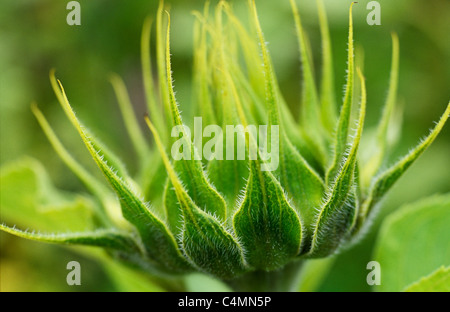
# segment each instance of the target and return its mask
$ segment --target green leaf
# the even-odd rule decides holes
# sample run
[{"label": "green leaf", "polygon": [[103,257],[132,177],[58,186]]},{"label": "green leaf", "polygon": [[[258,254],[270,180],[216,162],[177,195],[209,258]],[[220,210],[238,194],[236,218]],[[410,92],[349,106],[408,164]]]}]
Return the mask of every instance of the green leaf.
[{"label": "green leaf", "polygon": [[387,217],[384,221],[378,235],[374,255],[374,259],[380,263],[381,271],[381,285],[375,287],[377,291],[400,291],[442,266],[448,267],[450,263],[450,252],[448,238],[450,219],[450,194],[443,194],[430,197],[411,204],[405,205]]},{"label": "green leaf", "polygon": [[353,26],[352,9],[355,2],[351,3],[349,15],[349,31],[348,42],[347,79],[344,98],[340,113],[336,132],[334,140],[335,144],[334,149],[334,157],[331,165],[326,174],[326,181],[327,185],[333,182],[340,168],[341,163],[341,159],[345,156],[350,128],[351,113],[353,98],[352,96],[354,87],[354,54],[353,31]]},{"label": "green leaf", "polygon": [[450,292],[450,267],[445,267],[443,266],[438,269],[429,275],[420,279],[416,282],[409,286],[403,291],[408,292]]},{"label": "green leaf", "polygon": [[111,230],[101,229],[90,232],[68,233],[55,233],[45,234],[20,230],[14,227],[9,227],[3,224],[0,224],[0,230],[24,238],[49,243],[53,243],[75,245],[81,245],[101,247],[111,249],[132,253],[140,252],[138,246],[134,240],[129,236],[116,230]]},{"label": "green leaf", "polygon": [[357,203],[355,192],[356,167],[357,163],[357,153],[364,124],[364,120],[366,108],[366,92],[364,78],[358,67],[358,73],[361,83],[361,100],[359,118],[357,126],[357,132],[352,142],[350,150],[342,163],[340,170],[331,187],[328,195],[318,213],[314,229],[314,234],[311,249],[308,255],[311,257],[323,257],[328,256],[337,250],[341,243],[348,238],[349,230],[353,226],[356,219],[357,211]]},{"label": "green leaf", "polygon": [[239,208],[233,218],[233,224],[235,231],[240,239],[246,252],[246,258],[250,266],[257,269],[268,270],[273,270],[279,268],[287,263],[300,252],[302,237],[302,227],[299,217],[287,199],[283,190],[280,184],[270,172],[266,171],[261,171],[259,162],[254,161],[250,161],[250,174],[243,198]]},{"label": "green leaf", "polygon": [[391,167],[376,177],[373,181],[367,197],[363,203],[359,215],[356,229],[363,233],[364,233],[366,229],[363,225],[367,227],[369,223],[364,220],[369,219],[376,213],[374,207],[382,198],[403,174],[419,157],[430,145],[435,139],[442,129],[446,122],[450,114],[450,102],[449,102],[445,111],[436,125],[430,132],[430,134],[417,145],[412,151]]},{"label": "green leaf", "polygon": [[38,161],[31,158],[24,158],[1,167],[0,182],[0,198],[1,216],[3,222],[17,223],[21,226],[28,227],[44,231],[69,231],[92,230],[98,220],[95,220],[95,203],[89,199],[81,195],[77,195],[62,191],[55,188],[44,168]]},{"label": "green leaf", "polygon": [[[183,272],[189,270],[189,266],[183,257],[173,236],[164,223],[152,212],[150,207],[137,195],[132,186],[125,182],[104,160],[104,156],[108,157],[103,147],[92,144],[93,137],[87,135],[85,128],[81,125],[68,101],[67,97],[61,84],[59,82],[59,89],[56,85],[56,79],[52,75],[52,84],[57,95],[58,99],[62,100],[61,104],[67,116],[78,132],[91,155],[98,166],[118,196],[121,204],[123,217],[136,227],[145,246],[148,256],[159,264],[164,269],[166,269],[170,272]],[[99,150],[102,150],[101,154]]]},{"label": "green leaf", "polygon": [[214,216],[202,210],[196,205],[188,194],[177,175],[166,154],[163,145],[156,129],[148,118],[146,118],[147,123],[154,136],[158,148],[160,152],[170,179],[176,194],[182,216],[182,230],[179,237],[185,254],[192,264],[202,271],[220,278],[229,279],[234,277],[242,273],[247,269],[243,250],[235,236],[226,229],[223,223]]}]

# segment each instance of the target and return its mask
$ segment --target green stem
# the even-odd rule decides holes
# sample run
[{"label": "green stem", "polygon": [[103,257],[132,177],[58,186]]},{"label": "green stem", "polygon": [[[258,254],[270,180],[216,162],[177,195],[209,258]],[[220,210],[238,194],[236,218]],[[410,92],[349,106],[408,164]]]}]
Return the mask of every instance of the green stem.
[{"label": "green stem", "polygon": [[296,287],[299,279],[299,274],[302,267],[303,261],[295,261],[288,264],[280,270],[267,272],[268,271],[254,271],[246,274],[236,279],[226,282],[233,290],[240,292],[283,292],[296,291]]}]

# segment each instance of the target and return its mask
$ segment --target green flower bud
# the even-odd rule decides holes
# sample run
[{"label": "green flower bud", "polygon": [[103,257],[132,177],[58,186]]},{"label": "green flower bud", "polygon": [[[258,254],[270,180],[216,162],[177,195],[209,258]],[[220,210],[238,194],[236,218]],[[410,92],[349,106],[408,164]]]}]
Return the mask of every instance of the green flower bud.
[{"label": "green flower bud", "polygon": [[[99,201],[99,207],[95,214],[101,226],[91,232],[48,236],[29,233],[1,225],[2,230],[24,237],[49,242],[94,245],[106,248],[113,256],[152,274],[181,275],[198,271],[226,281],[238,290],[263,290],[269,280],[282,289],[294,278],[304,259],[328,257],[355,242],[365,233],[376,210],[376,205],[405,171],[429,147],[449,117],[450,105],[429,135],[406,156],[383,172],[388,148],[388,136],[396,106],[399,49],[397,35],[392,36],[393,48],[391,80],[384,112],[376,132],[375,148],[368,160],[358,154],[366,110],[366,85],[361,69],[355,67],[353,42],[352,5],[350,9],[348,45],[347,78],[343,102],[338,110],[333,84],[332,56],[325,12],[322,2],[318,0],[323,49],[323,67],[320,93],[314,79],[308,44],[295,3],[291,0],[294,24],[297,30],[303,73],[303,94],[300,120],[296,122],[282,96],[254,3],[249,1],[252,31],[246,29],[225,1],[217,5],[214,17],[208,16],[208,5],[204,14],[196,13],[193,90],[197,99],[193,103],[196,116],[201,117],[202,124],[192,132],[184,123],[175,97],[170,56],[170,19],[161,5],[156,18],[158,84],[154,83],[149,60],[150,22],[145,22],[142,40],[143,75],[150,115],[146,120],[154,139],[153,145],[146,141],[133,114],[126,89],[119,77],[113,76],[111,80],[117,95],[126,126],[139,158],[139,174],[132,178],[112,153],[83,126],[76,116],[59,81],[51,73],[51,83],[64,111],[112,188],[108,190],[70,157],[36,106],[32,109],[56,151]],[[231,141],[226,133],[217,133],[232,125],[241,125],[245,132],[232,132]],[[169,20],[167,30],[162,27],[165,17]],[[244,157],[230,159],[240,152]],[[171,151],[181,157],[169,157]],[[120,204],[120,216],[115,209]],[[113,192],[118,199],[114,205]],[[353,92],[357,83],[359,92]]]}]

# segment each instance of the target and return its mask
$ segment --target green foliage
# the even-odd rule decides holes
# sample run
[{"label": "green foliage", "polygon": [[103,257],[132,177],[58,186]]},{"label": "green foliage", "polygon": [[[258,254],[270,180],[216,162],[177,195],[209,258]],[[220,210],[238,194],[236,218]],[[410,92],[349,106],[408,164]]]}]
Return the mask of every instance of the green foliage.
[{"label": "green foliage", "polygon": [[[413,283],[437,270],[443,265],[447,267],[450,265],[450,251],[448,247],[448,225],[450,221],[450,194],[445,195],[439,195],[422,200],[415,203],[406,205],[388,217],[383,224],[378,237],[374,256],[382,268],[382,284],[375,288],[380,291],[402,291],[409,288]],[[435,287],[432,283],[438,283],[440,279],[448,278],[448,270],[440,269],[435,276],[428,277],[412,288],[425,290],[429,287]]]},{"label": "green foliage", "polygon": [[26,228],[32,228],[39,229],[43,231],[70,231],[91,230],[95,227],[94,211],[95,203],[87,197],[80,194],[72,194],[58,190],[52,184],[43,166],[36,160],[29,158],[25,158],[2,167],[0,178],[1,192],[0,202],[2,209],[2,217],[6,219],[16,220],[20,220],[20,226]]},{"label": "green foliage", "polygon": [[411,285],[404,290],[407,292],[450,292],[450,267],[441,267],[428,276],[422,278],[418,281]]}]

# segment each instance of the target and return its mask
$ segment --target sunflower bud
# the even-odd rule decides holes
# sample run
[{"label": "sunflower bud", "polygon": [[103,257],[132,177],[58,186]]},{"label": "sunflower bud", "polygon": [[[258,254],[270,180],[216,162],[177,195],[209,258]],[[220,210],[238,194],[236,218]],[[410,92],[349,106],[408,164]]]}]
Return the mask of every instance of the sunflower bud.
[{"label": "sunflower bud", "polygon": [[[392,67],[387,100],[369,158],[360,157],[359,150],[366,110],[366,87],[362,70],[355,68],[351,4],[349,18],[347,77],[343,102],[338,108],[333,83],[332,57],[325,10],[320,0],[318,4],[323,48],[323,68],[320,88],[316,85],[308,43],[295,2],[291,0],[293,23],[296,27],[303,72],[303,89],[299,121],[294,118],[282,96],[254,2],[249,1],[251,31],[234,15],[231,7],[225,0],[219,3],[212,18],[207,5],[204,14],[196,12],[193,90],[196,98],[193,104],[197,122],[191,130],[189,121],[184,122],[175,96],[170,55],[170,16],[165,14],[162,1],[156,17],[156,57],[158,84],[154,83],[149,60],[149,46],[150,22],[145,22],[142,39],[142,62],[149,114],[145,119],[154,139],[153,145],[146,141],[132,112],[126,89],[118,76],[112,78],[126,126],[139,157],[139,174],[131,178],[117,158],[84,127],[75,115],[62,86],[52,72],[51,83],[62,107],[111,187],[112,191],[103,188],[101,183],[73,162],[35,105],[33,111],[57,152],[99,201],[96,216],[102,225],[91,232],[48,236],[29,233],[1,225],[2,230],[24,237],[44,241],[102,246],[116,257],[153,274],[180,275],[198,271],[226,281],[237,289],[254,290],[265,288],[260,283],[267,277],[289,281],[274,284],[286,286],[304,259],[328,257],[356,241],[366,232],[370,220],[376,212],[375,206],[405,171],[429,146],[443,127],[449,115],[450,105],[429,135],[407,155],[384,171],[389,148],[388,138],[396,106],[399,48],[397,35],[392,36]],[[114,193],[118,198],[116,204],[111,203]],[[113,209],[119,205],[121,216]]]}]

